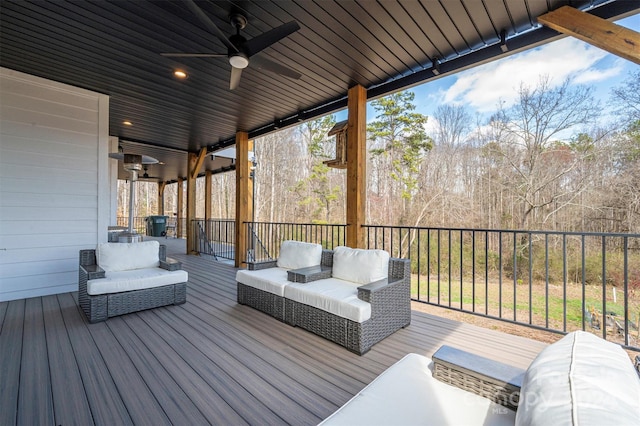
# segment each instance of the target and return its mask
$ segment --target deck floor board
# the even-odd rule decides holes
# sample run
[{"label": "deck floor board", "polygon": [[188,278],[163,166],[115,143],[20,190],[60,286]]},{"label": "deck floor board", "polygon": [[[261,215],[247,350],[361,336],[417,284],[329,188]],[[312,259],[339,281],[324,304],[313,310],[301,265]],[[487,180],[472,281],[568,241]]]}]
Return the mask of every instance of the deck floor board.
[{"label": "deck floor board", "polygon": [[316,424],[347,401],[388,367],[408,353],[413,352],[430,356],[444,343],[524,368],[546,344],[414,311],[411,325],[377,344],[365,356],[358,356],[335,344],[301,329],[289,326],[262,313],[236,302],[235,268],[204,257],[173,254],[190,274],[187,303],[113,318],[103,323],[89,324],[79,308],[76,293],[0,303],[0,425],[32,423],[43,424],[261,424]]},{"label": "deck floor board", "polygon": [[204,415],[189,397],[179,382],[173,379],[171,368],[173,364],[170,357],[163,357],[162,353],[154,353],[147,348],[144,343],[133,331],[123,318],[117,317],[108,322],[109,328],[138,370],[142,379],[152,391],[170,420],[172,424],[187,424],[198,425],[208,423]]},{"label": "deck floor board", "polygon": [[47,352],[47,345],[43,315],[43,307],[41,298],[26,299],[24,330],[24,334],[31,337],[23,349],[21,364],[30,368],[20,368],[20,382],[25,384],[20,387],[17,423],[24,424],[44,425],[55,423],[48,358],[38,355]]},{"label": "deck floor board", "polygon": [[25,300],[15,300],[17,301],[6,302],[6,316],[0,336],[0,425],[11,425],[16,423],[18,411],[18,401],[23,342],[25,309]]},{"label": "deck floor board", "polygon": [[[128,425],[133,423],[125,404],[116,386],[112,375],[93,339],[88,327],[105,327],[106,323],[101,323],[89,325],[71,293],[59,294],[59,301],[65,324],[69,332],[70,339],[84,385],[84,390],[91,409],[93,419],[96,424],[115,424]],[[50,368],[59,368],[59,365],[51,365]],[[67,393],[67,398],[74,397]],[[25,338],[30,339],[31,335]]]},{"label": "deck floor board", "polygon": [[[57,296],[42,297],[47,345],[47,354],[50,366],[56,366],[50,370],[55,417],[55,424],[59,425],[72,424],[91,424],[93,420],[87,397],[84,391],[84,387],[67,330],[64,323]],[[70,399],[66,398],[69,394],[75,397]]]}]

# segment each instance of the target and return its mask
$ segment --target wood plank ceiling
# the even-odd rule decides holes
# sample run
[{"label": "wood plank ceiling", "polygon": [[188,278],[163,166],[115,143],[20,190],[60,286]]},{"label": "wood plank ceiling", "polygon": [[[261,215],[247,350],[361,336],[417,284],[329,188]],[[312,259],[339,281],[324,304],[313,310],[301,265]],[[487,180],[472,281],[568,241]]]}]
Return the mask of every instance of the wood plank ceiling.
[{"label": "wood plank ceiling", "polygon": [[[120,137],[127,152],[150,154],[166,163],[152,173],[167,182],[186,175],[186,152],[208,147],[211,151],[233,144],[236,131],[248,131],[251,138],[346,106],[346,89],[358,83],[366,88],[370,99],[438,77],[433,68],[437,61],[441,76],[558,38],[557,32],[539,26],[535,18],[566,4],[610,20],[640,12],[638,0],[383,0],[197,1],[197,5],[229,37],[234,31],[229,21],[229,14],[240,11],[250,21],[242,33],[248,39],[294,19],[302,29],[261,52],[260,56],[291,68],[303,76],[297,81],[249,65],[237,90],[229,91],[230,66],[226,58],[166,58],[160,52],[226,52],[226,48],[181,1],[148,1],[90,0],[77,1],[3,0],[0,9],[0,66],[110,95],[110,135]],[[216,170],[230,166],[230,161],[206,161],[205,168]],[[172,76],[173,69],[184,69],[190,77],[182,82]],[[509,51],[500,50],[501,34],[504,30]],[[134,126],[124,126],[125,119]]]}]

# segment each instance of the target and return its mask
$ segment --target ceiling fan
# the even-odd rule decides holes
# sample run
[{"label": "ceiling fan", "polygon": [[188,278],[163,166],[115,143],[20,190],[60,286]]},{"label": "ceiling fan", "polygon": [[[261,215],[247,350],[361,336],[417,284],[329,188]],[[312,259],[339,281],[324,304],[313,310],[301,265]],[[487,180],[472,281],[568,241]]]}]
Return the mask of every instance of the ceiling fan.
[{"label": "ceiling fan", "polygon": [[144,174],[138,176],[138,181],[143,181],[158,182],[161,178],[157,176],[150,176],[148,173],[148,165],[144,164],[143,165]]},{"label": "ceiling fan", "polygon": [[226,53],[160,53],[166,57],[227,57],[231,67],[230,90],[237,88],[240,82],[242,71],[251,64],[257,68],[283,75],[292,79],[299,79],[302,75],[288,67],[259,56],[253,56],[300,29],[299,25],[294,21],[289,22],[272,29],[248,40],[239,33],[248,23],[247,18],[240,13],[232,13],[229,18],[232,25],[237,31],[228,38],[203,11],[191,0],[184,2],[198,18],[228,49]]}]

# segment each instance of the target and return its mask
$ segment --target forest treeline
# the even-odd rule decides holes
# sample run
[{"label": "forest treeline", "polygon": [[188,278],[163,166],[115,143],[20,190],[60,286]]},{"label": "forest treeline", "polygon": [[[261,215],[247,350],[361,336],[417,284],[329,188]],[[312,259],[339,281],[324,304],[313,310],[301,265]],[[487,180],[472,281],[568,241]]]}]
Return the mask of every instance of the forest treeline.
[{"label": "forest treeline", "polygon": [[[472,115],[463,105],[442,105],[429,117],[416,112],[414,92],[404,91],[371,101],[375,116],[369,118],[367,130],[367,190],[366,223],[409,226],[640,233],[640,71],[628,75],[623,84],[612,91],[607,107],[616,112],[616,118],[604,124],[601,115],[605,106],[594,99],[593,88],[566,82],[553,86],[549,77],[542,77],[533,85],[521,85],[514,105],[498,105],[494,114],[484,119]],[[255,172],[255,217],[257,221],[288,222],[345,223],[345,170],[329,168],[322,162],[335,157],[335,140],[326,134],[336,123],[335,115],[331,115],[271,134],[253,141],[257,164]],[[235,210],[235,176],[232,172],[213,176],[212,211],[215,218],[233,218]],[[155,184],[138,184],[138,217],[156,213]],[[176,212],[176,185],[168,185],[165,194],[165,212]],[[121,183],[119,205],[126,209],[127,186]],[[198,200],[204,200],[204,178],[198,184]],[[198,202],[197,217],[204,217],[204,204]],[[126,210],[119,210],[119,216],[126,216]]]}]

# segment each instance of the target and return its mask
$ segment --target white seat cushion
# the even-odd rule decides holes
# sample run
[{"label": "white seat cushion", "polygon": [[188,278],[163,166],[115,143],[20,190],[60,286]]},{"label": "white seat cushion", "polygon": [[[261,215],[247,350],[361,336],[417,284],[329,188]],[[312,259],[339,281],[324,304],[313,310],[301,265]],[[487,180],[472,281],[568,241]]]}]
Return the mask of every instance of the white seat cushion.
[{"label": "white seat cushion", "polygon": [[159,245],[158,241],[153,240],[144,242],[132,243],[102,243],[97,245],[96,252],[96,260],[98,265],[107,272],[151,268],[159,266]]},{"label": "white seat cushion", "polygon": [[277,266],[281,268],[292,269],[296,269],[320,265],[322,254],[322,246],[319,244],[288,240],[283,242],[282,242],[277,262]]},{"label": "white seat cushion", "polygon": [[188,273],[183,270],[169,271],[159,268],[146,268],[124,271],[118,271],[106,272],[105,278],[90,280],[87,283],[87,293],[90,295],[95,295],[115,293],[144,289],[186,282],[188,281]]},{"label": "white seat cushion", "polygon": [[524,426],[542,425],[640,425],[640,381],[628,356],[620,346],[602,339],[588,332],[578,331],[569,334],[543,350],[528,368],[524,378],[516,420],[516,424]]},{"label": "white seat cushion", "polygon": [[409,354],[385,371],[347,403],[324,421],[320,425],[370,426],[375,425],[506,425],[514,425],[515,413],[482,397],[444,383],[432,377],[432,360],[419,354]]},{"label": "white seat cushion", "polygon": [[284,290],[287,285],[292,283],[287,278],[287,269],[276,267],[259,270],[238,270],[236,274],[236,281],[245,285],[267,292],[274,294],[281,297],[284,297]]},{"label": "white seat cushion", "polygon": [[287,299],[308,305],[350,320],[360,323],[368,320],[371,316],[371,304],[357,298],[357,288],[359,285],[346,281],[333,278],[329,278],[307,283],[289,283],[284,290],[284,295]]},{"label": "white seat cushion", "polygon": [[388,278],[388,265],[390,256],[388,252],[381,250],[354,249],[343,246],[335,247],[333,258],[332,276],[341,279],[362,284],[366,284]]}]

